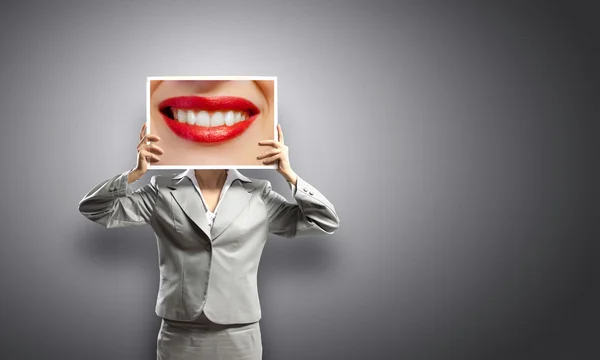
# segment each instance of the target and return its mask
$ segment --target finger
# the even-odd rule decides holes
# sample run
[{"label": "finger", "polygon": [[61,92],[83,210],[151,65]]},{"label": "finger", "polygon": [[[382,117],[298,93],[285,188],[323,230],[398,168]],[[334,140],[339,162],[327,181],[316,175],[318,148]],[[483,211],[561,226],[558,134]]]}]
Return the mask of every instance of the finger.
[{"label": "finger", "polygon": [[148,161],[152,162],[156,162],[160,161],[160,157],[157,155],[145,150],[141,150],[139,155]]},{"label": "finger", "polygon": [[154,155],[149,159],[146,160],[151,164],[154,164],[159,162],[160,161],[160,157],[159,157],[155,155]]},{"label": "finger", "polygon": [[272,140],[264,140],[257,143],[261,146],[269,146],[280,147],[280,143],[278,141]]},{"label": "finger", "polygon": [[153,144],[149,144],[151,145],[146,145],[144,149],[152,153],[160,155],[163,155],[164,153],[163,149],[158,146],[159,145]]},{"label": "finger", "polygon": [[147,145],[146,144],[147,141],[151,141],[158,142],[160,139],[160,137],[154,134],[145,134],[141,139],[138,144],[138,148],[143,145]]},{"label": "finger", "polygon": [[279,143],[284,144],[284,138],[282,129],[280,124],[277,125],[278,135]]},{"label": "finger", "polygon": [[283,150],[279,149],[273,149],[268,151],[267,151],[257,157],[259,160],[267,157],[275,155],[281,152]]},{"label": "finger", "polygon": [[161,138],[158,135],[154,134],[149,133],[151,134],[146,134],[144,137],[146,141],[151,141],[156,142],[160,141]]},{"label": "finger", "polygon": [[281,153],[278,154],[273,156],[272,156],[264,160],[263,161],[264,164],[270,164],[281,158]]},{"label": "finger", "polygon": [[145,121],[141,129],[139,136],[140,140],[142,139],[146,131],[146,125],[147,125]]}]

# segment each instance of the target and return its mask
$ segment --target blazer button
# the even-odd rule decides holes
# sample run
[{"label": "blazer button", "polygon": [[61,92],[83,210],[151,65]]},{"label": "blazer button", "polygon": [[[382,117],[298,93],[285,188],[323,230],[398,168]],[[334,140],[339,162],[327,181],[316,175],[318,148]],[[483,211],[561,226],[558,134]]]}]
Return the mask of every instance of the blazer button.
[{"label": "blazer button", "polygon": [[303,188],[303,191],[306,192],[308,191],[307,188]]},{"label": "blazer button", "polygon": [[313,192],[309,192],[309,195],[314,195]]},{"label": "blazer button", "polygon": [[205,248],[209,253],[211,250],[211,245],[210,244],[206,244],[205,247]]}]

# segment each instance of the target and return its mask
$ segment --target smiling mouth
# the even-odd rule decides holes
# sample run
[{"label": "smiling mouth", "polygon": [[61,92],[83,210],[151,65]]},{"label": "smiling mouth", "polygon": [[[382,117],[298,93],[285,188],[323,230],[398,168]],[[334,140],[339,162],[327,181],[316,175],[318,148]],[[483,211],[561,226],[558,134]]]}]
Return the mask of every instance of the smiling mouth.
[{"label": "smiling mouth", "polygon": [[260,114],[260,110],[251,102],[243,98],[227,96],[210,97],[188,96],[168,98],[160,103],[159,110],[170,129],[179,137],[196,142],[207,143],[215,143],[229,140],[241,135]]}]

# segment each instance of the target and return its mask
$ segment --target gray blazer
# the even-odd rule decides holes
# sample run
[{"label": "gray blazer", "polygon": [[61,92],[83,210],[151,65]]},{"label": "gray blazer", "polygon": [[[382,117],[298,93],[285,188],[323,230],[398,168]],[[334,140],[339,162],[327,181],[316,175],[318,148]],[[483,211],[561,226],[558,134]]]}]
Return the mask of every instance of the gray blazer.
[{"label": "gray blazer", "polygon": [[208,224],[200,197],[190,179],[182,173],[174,176],[152,176],[150,183],[134,191],[127,182],[128,171],[103,181],[86,194],[79,204],[79,211],[87,218],[107,228],[135,225],[150,224],[156,236],[159,258],[160,282],[155,312],[162,318],[183,321],[195,321],[203,311],[211,321],[222,324],[249,323],[260,320],[261,312],[257,287],[257,272],[262,252],[269,233],[289,238],[333,233],[339,227],[339,219],[332,204],[317,190],[300,177],[293,188],[296,204],[289,202],[282,196],[272,190],[269,181],[244,177],[233,182],[223,198],[212,228]]}]

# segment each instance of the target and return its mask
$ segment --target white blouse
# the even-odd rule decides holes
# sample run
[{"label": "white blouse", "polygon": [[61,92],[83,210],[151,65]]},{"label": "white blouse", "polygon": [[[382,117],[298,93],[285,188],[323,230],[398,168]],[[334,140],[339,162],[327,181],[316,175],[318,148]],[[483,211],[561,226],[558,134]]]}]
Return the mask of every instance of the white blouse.
[{"label": "white blouse", "polygon": [[196,178],[195,174],[194,169],[188,169],[184,175],[191,179],[197,191],[200,196],[205,209],[208,222],[208,225],[212,228],[217,213],[222,199],[234,180],[238,179],[242,175],[238,172],[234,170],[227,170],[227,177],[222,189],[220,195],[217,205],[214,212],[209,211],[207,204],[203,196]]}]

